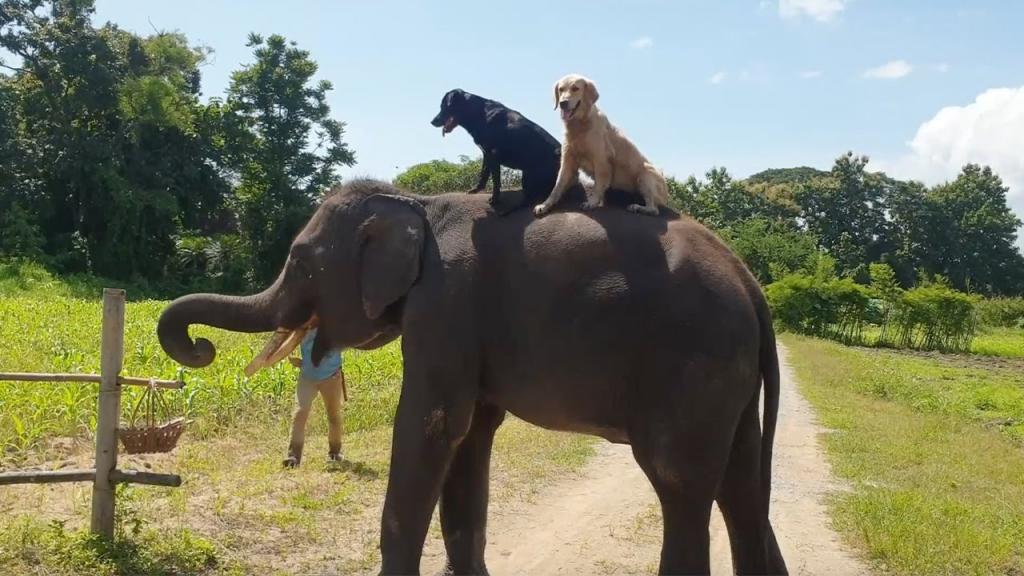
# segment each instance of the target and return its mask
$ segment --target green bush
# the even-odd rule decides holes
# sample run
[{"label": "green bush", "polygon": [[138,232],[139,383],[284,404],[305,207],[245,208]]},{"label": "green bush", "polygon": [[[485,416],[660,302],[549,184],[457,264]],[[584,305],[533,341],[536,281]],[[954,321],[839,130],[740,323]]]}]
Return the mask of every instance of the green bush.
[{"label": "green bush", "polygon": [[879,344],[907,348],[948,351],[968,351],[976,329],[975,297],[963,293],[943,284],[926,284],[905,292],[894,303],[892,314],[887,325],[883,327]]},{"label": "green bush", "polygon": [[775,318],[782,328],[801,333],[831,338],[846,342],[863,342],[862,331],[871,306],[871,290],[846,278],[824,277],[820,275],[792,274],[766,287],[765,292]]},{"label": "green bush", "polygon": [[1014,298],[992,298],[980,300],[977,304],[978,320],[982,325],[994,327],[1024,328],[1024,296]]},{"label": "green bush", "polygon": [[977,326],[976,297],[957,291],[944,282],[929,282],[905,292],[897,286],[891,268],[883,264],[871,266],[872,287],[863,286],[848,278],[836,278],[828,260],[822,260],[815,275],[791,274],[764,288],[775,319],[781,329],[853,343],[865,344],[863,328],[869,324],[881,326],[880,334],[875,344],[893,347],[948,351],[968,351]]}]

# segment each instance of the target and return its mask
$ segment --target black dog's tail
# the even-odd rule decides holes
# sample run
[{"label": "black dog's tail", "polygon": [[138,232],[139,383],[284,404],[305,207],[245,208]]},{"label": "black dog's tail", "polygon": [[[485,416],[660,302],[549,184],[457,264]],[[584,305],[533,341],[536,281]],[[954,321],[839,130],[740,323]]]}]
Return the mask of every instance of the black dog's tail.
[{"label": "black dog's tail", "polygon": [[771,314],[766,302],[762,299],[758,312],[760,327],[760,343],[759,360],[764,392],[761,458],[760,463],[761,487],[764,506],[763,512],[767,523],[770,504],[773,445],[779,408],[780,388],[780,370],[774,330]]}]

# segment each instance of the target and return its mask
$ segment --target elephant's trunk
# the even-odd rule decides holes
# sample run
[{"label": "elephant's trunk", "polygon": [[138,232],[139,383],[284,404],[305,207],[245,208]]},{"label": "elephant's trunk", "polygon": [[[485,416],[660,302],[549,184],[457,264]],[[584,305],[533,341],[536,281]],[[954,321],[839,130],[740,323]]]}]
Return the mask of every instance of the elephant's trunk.
[{"label": "elephant's trunk", "polygon": [[277,329],[277,316],[275,305],[278,282],[259,294],[241,297],[212,294],[192,294],[176,299],[162,313],[158,323],[157,331],[160,343],[165,352],[176,361],[188,367],[197,368],[208,366],[215,358],[215,348],[209,340],[199,338],[193,343],[188,333],[190,324],[203,324],[237,332],[268,332]]}]

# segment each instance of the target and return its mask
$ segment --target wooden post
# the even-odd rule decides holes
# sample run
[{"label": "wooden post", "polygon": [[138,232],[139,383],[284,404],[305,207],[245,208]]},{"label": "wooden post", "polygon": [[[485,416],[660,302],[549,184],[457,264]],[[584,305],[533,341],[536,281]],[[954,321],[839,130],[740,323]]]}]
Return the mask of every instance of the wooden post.
[{"label": "wooden post", "polygon": [[98,414],[96,432],[95,476],[92,498],[91,532],[112,539],[114,532],[114,483],[111,476],[117,465],[118,437],[117,433],[120,419],[120,391],[119,376],[123,362],[124,325],[125,313],[125,290],[105,288],[103,292],[103,307],[100,388],[98,396]]}]

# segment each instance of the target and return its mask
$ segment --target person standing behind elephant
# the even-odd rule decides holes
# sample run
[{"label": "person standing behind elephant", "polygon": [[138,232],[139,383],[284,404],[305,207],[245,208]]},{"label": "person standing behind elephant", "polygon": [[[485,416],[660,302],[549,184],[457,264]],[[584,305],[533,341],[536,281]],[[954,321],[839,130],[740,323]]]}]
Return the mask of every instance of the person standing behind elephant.
[{"label": "person standing behind elephant", "polygon": [[315,397],[319,391],[324,402],[328,423],[329,461],[342,461],[341,445],[343,434],[341,408],[342,401],[348,399],[340,351],[336,349],[328,351],[318,365],[313,364],[312,349],[317,331],[315,327],[306,334],[301,344],[301,358],[289,357],[290,364],[300,369],[297,384],[296,396],[297,404],[293,419],[288,455],[282,464],[286,467],[296,467],[300,464],[304,445],[306,424]]}]

